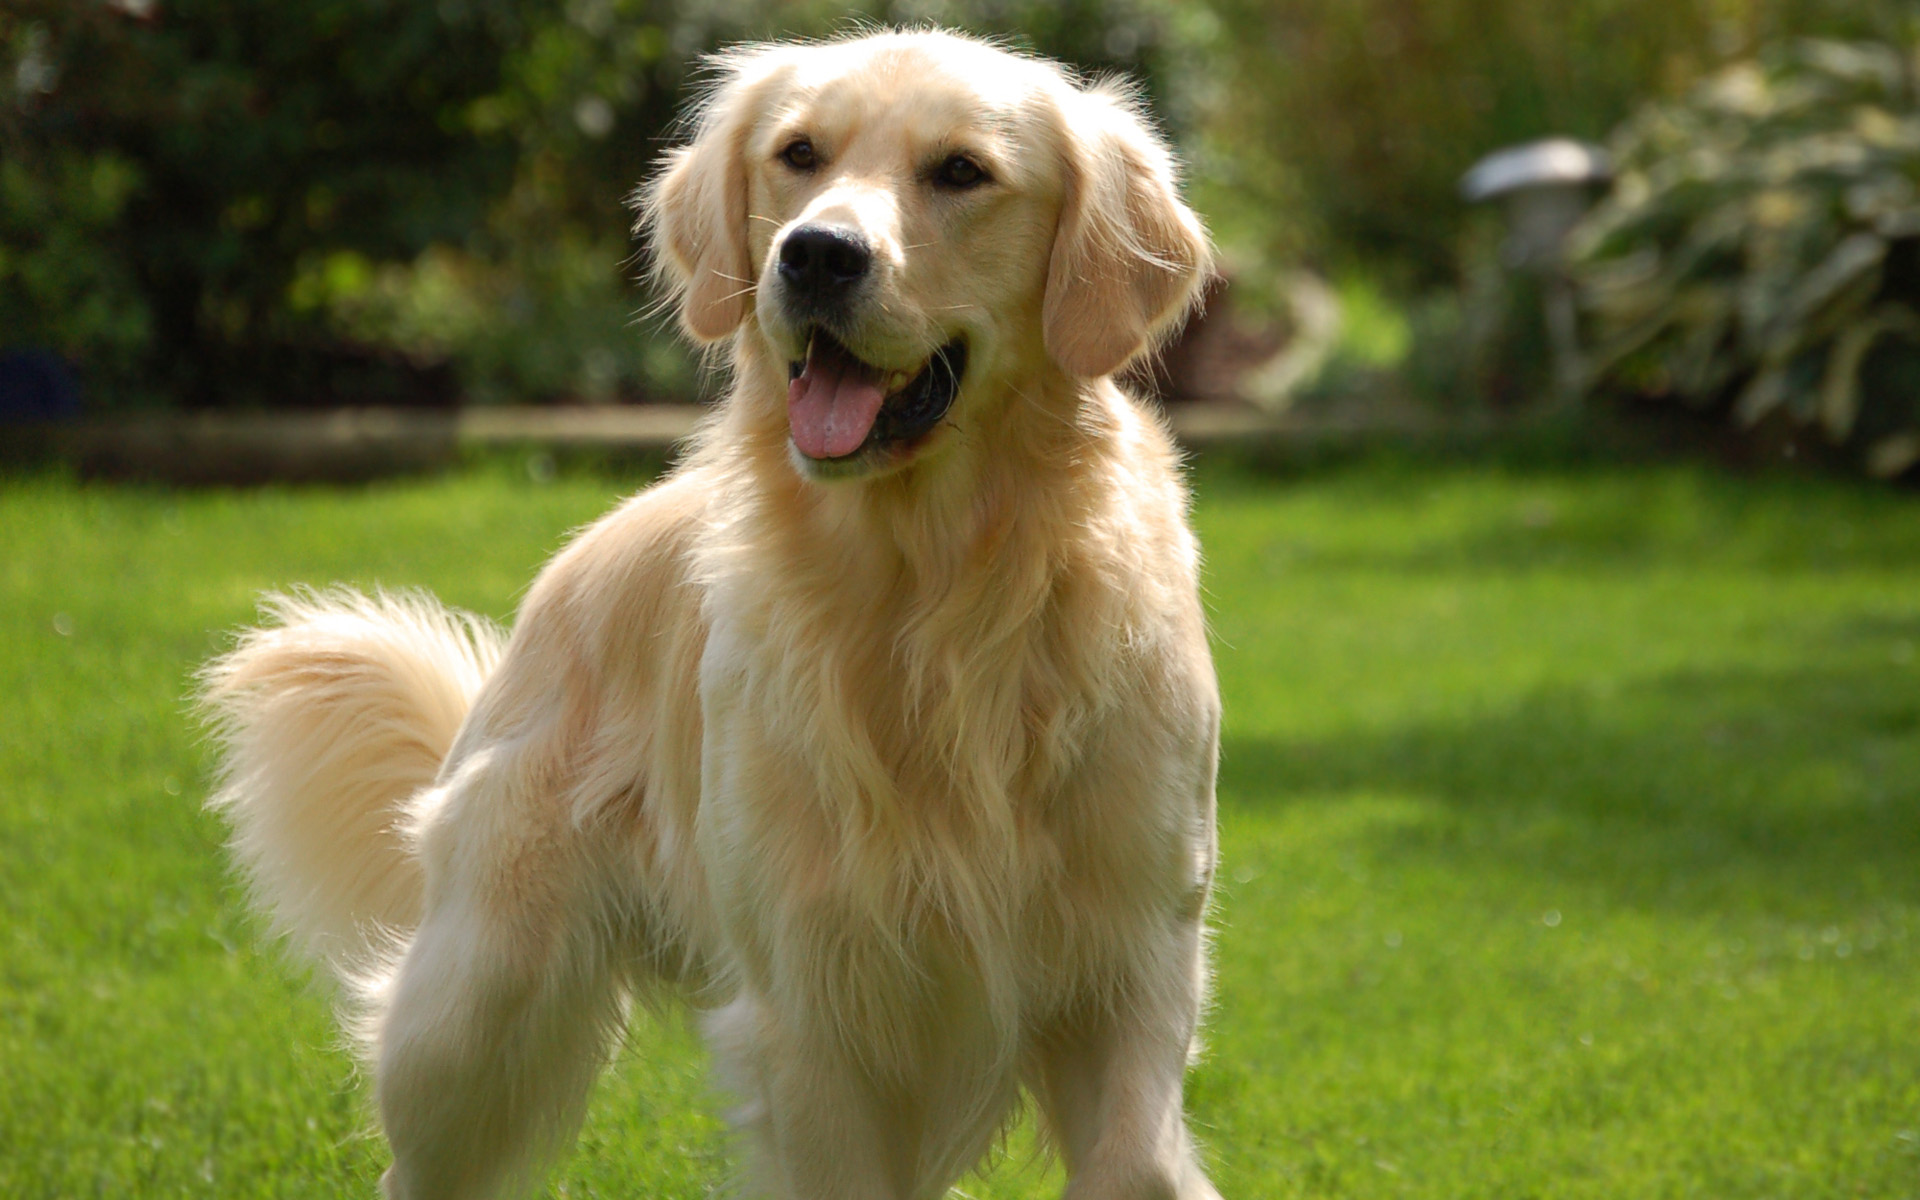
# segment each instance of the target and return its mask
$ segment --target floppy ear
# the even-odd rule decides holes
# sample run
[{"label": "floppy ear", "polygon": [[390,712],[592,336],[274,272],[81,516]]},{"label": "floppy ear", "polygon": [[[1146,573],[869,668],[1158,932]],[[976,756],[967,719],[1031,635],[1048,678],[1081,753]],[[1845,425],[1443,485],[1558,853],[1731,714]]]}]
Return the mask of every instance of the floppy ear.
[{"label": "floppy ear", "polygon": [[1187,313],[1212,265],[1211,245],[1202,224],[1178,196],[1173,158],[1124,97],[1103,86],[1063,98],[1066,188],[1050,260],[1043,314],[1045,344],[1050,357],[1069,374],[1090,378],[1114,372],[1172,328]]},{"label": "floppy ear", "polygon": [[748,202],[746,144],[769,79],[768,53],[749,50],[715,60],[722,79],[696,111],[691,142],[668,153],[661,171],[640,191],[638,232],[651,231],[655,272],[678,300],[683,328],[698,342],[712,342],[730,335],[745,318],[753,291],[746,230]]}]

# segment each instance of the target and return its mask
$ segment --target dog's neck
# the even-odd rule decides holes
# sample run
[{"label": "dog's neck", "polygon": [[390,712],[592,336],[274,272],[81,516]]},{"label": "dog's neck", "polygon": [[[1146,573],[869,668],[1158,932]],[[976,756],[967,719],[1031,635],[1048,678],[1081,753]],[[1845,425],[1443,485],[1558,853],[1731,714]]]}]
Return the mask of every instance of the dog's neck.
[{"label": "dog's neck", "polygon": [[[779,621],[801,631],[817,655],[863,663],[864,678],[892,677],[889,710],[851,709],[845,718],[857,727],[895,731],[884,747],[899,772],[914,762],[974,796],[1004,793],[1018,770],[1053,779],[1075,757],[1075,723],[1061,715],[1105,693],[1132,631],[1153,626],[1138,610],[1158,601],[1137,591],[1134,508],[1160,502],[1172,463],[1167,440],[1109,379],[1079,380],[1050,369],[1015,380],[978,376],[929,453],[903,470],[864,480],[815,481],[789,457],[784,364],[749,349],[736,353],[733,390],[691,453],[689,464],[711,488],[695,569],[708,586],[708,616],[757,630]],[[985,759],[964,750],[986,717],[1006,735]],[[784,584],[769,598],[766,579]],[[974,702],[995,697],[992,713]],[[847,702],[822,694],[822,706]]]}]

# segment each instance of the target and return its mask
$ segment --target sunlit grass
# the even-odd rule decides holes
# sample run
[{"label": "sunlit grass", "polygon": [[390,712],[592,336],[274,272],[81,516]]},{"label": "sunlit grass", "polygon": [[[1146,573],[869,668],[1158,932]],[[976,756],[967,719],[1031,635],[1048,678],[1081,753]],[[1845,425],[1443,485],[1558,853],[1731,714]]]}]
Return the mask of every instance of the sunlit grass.
[{"label": "sunlit grass", "polygon": [[[1910,497],[1815,479],[1735,480],[1675,467],[1526,469],[1402,462],[1349,465],[1285,480],[1203,469],[1198,510],[1229,718],[1221,785],[1223,845],[1215,1011],[1188,1105],[1229,1197],[1876,1197],[1920,1194],[1920,506]],[[500,469],[355,491],[172,493],[31,480],[0,485],[0,1079],[0,1196],[370,1196],[384,1156],[320,990],[265,947],[221,861],[218,826],[199,811],[207,761],[181,703],[189,674],[268,585],[340,579],[421,586],[501,618],[564,531],[605,509],[619,484],[569,475],[542,486]],[[725,1181],[729,1151],[688,1022],[642,1020],[599,1094],[580,1148],[553,1177],[554,1194],[702,1198]],[[1018,1139],[1009,1160],[966,1192],[1006,1200],[1058,1192]]]}]

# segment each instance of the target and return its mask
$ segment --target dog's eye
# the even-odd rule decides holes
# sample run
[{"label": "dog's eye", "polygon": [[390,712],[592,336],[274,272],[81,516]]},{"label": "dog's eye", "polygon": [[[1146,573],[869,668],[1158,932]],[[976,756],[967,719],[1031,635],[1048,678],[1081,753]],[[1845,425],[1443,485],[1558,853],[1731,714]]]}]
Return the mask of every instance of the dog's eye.
[{"label": "dog's eye", "polygon": [[989,181],[989,177],[976,161],[964,154],[953,154],[943,161],[935,172],[935,182],[943,187],[958,190],[970,189]]},{"label": "dog's eye", "polygon": [[790,143],[781,152],[778,158],[795,171],[810,172],[818,165],[814,149],[809,139],[801,138]]}]

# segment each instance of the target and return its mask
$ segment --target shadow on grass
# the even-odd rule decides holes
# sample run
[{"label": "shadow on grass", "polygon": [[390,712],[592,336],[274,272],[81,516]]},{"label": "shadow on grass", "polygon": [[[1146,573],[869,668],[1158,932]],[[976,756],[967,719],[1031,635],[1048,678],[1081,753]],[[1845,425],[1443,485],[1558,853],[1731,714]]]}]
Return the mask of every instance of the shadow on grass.
[{"label": "shadow on grass", "polygon": [[[1789,920],[1823,920],[1874,902],[1920,903],[1920,668],[1880,659],[1776,670],[1746,669],[1675,674],[1613,693],[1545,690],[1507,709],[1317,741],[1238,735],[1225,744],[1220,787],[1225,821],[1235,809],[1336,803],[1353,796],[1411,797],[1437,806],[1436,819],[1382,827],[1366,847],[1384,869],[1438,864],[1460,874],[1527,875],[1622,906],[1698,913],[1758,912]],[[1834,633],[1856,649],[1861,638],[1920,637],[1920,620]]]}]

